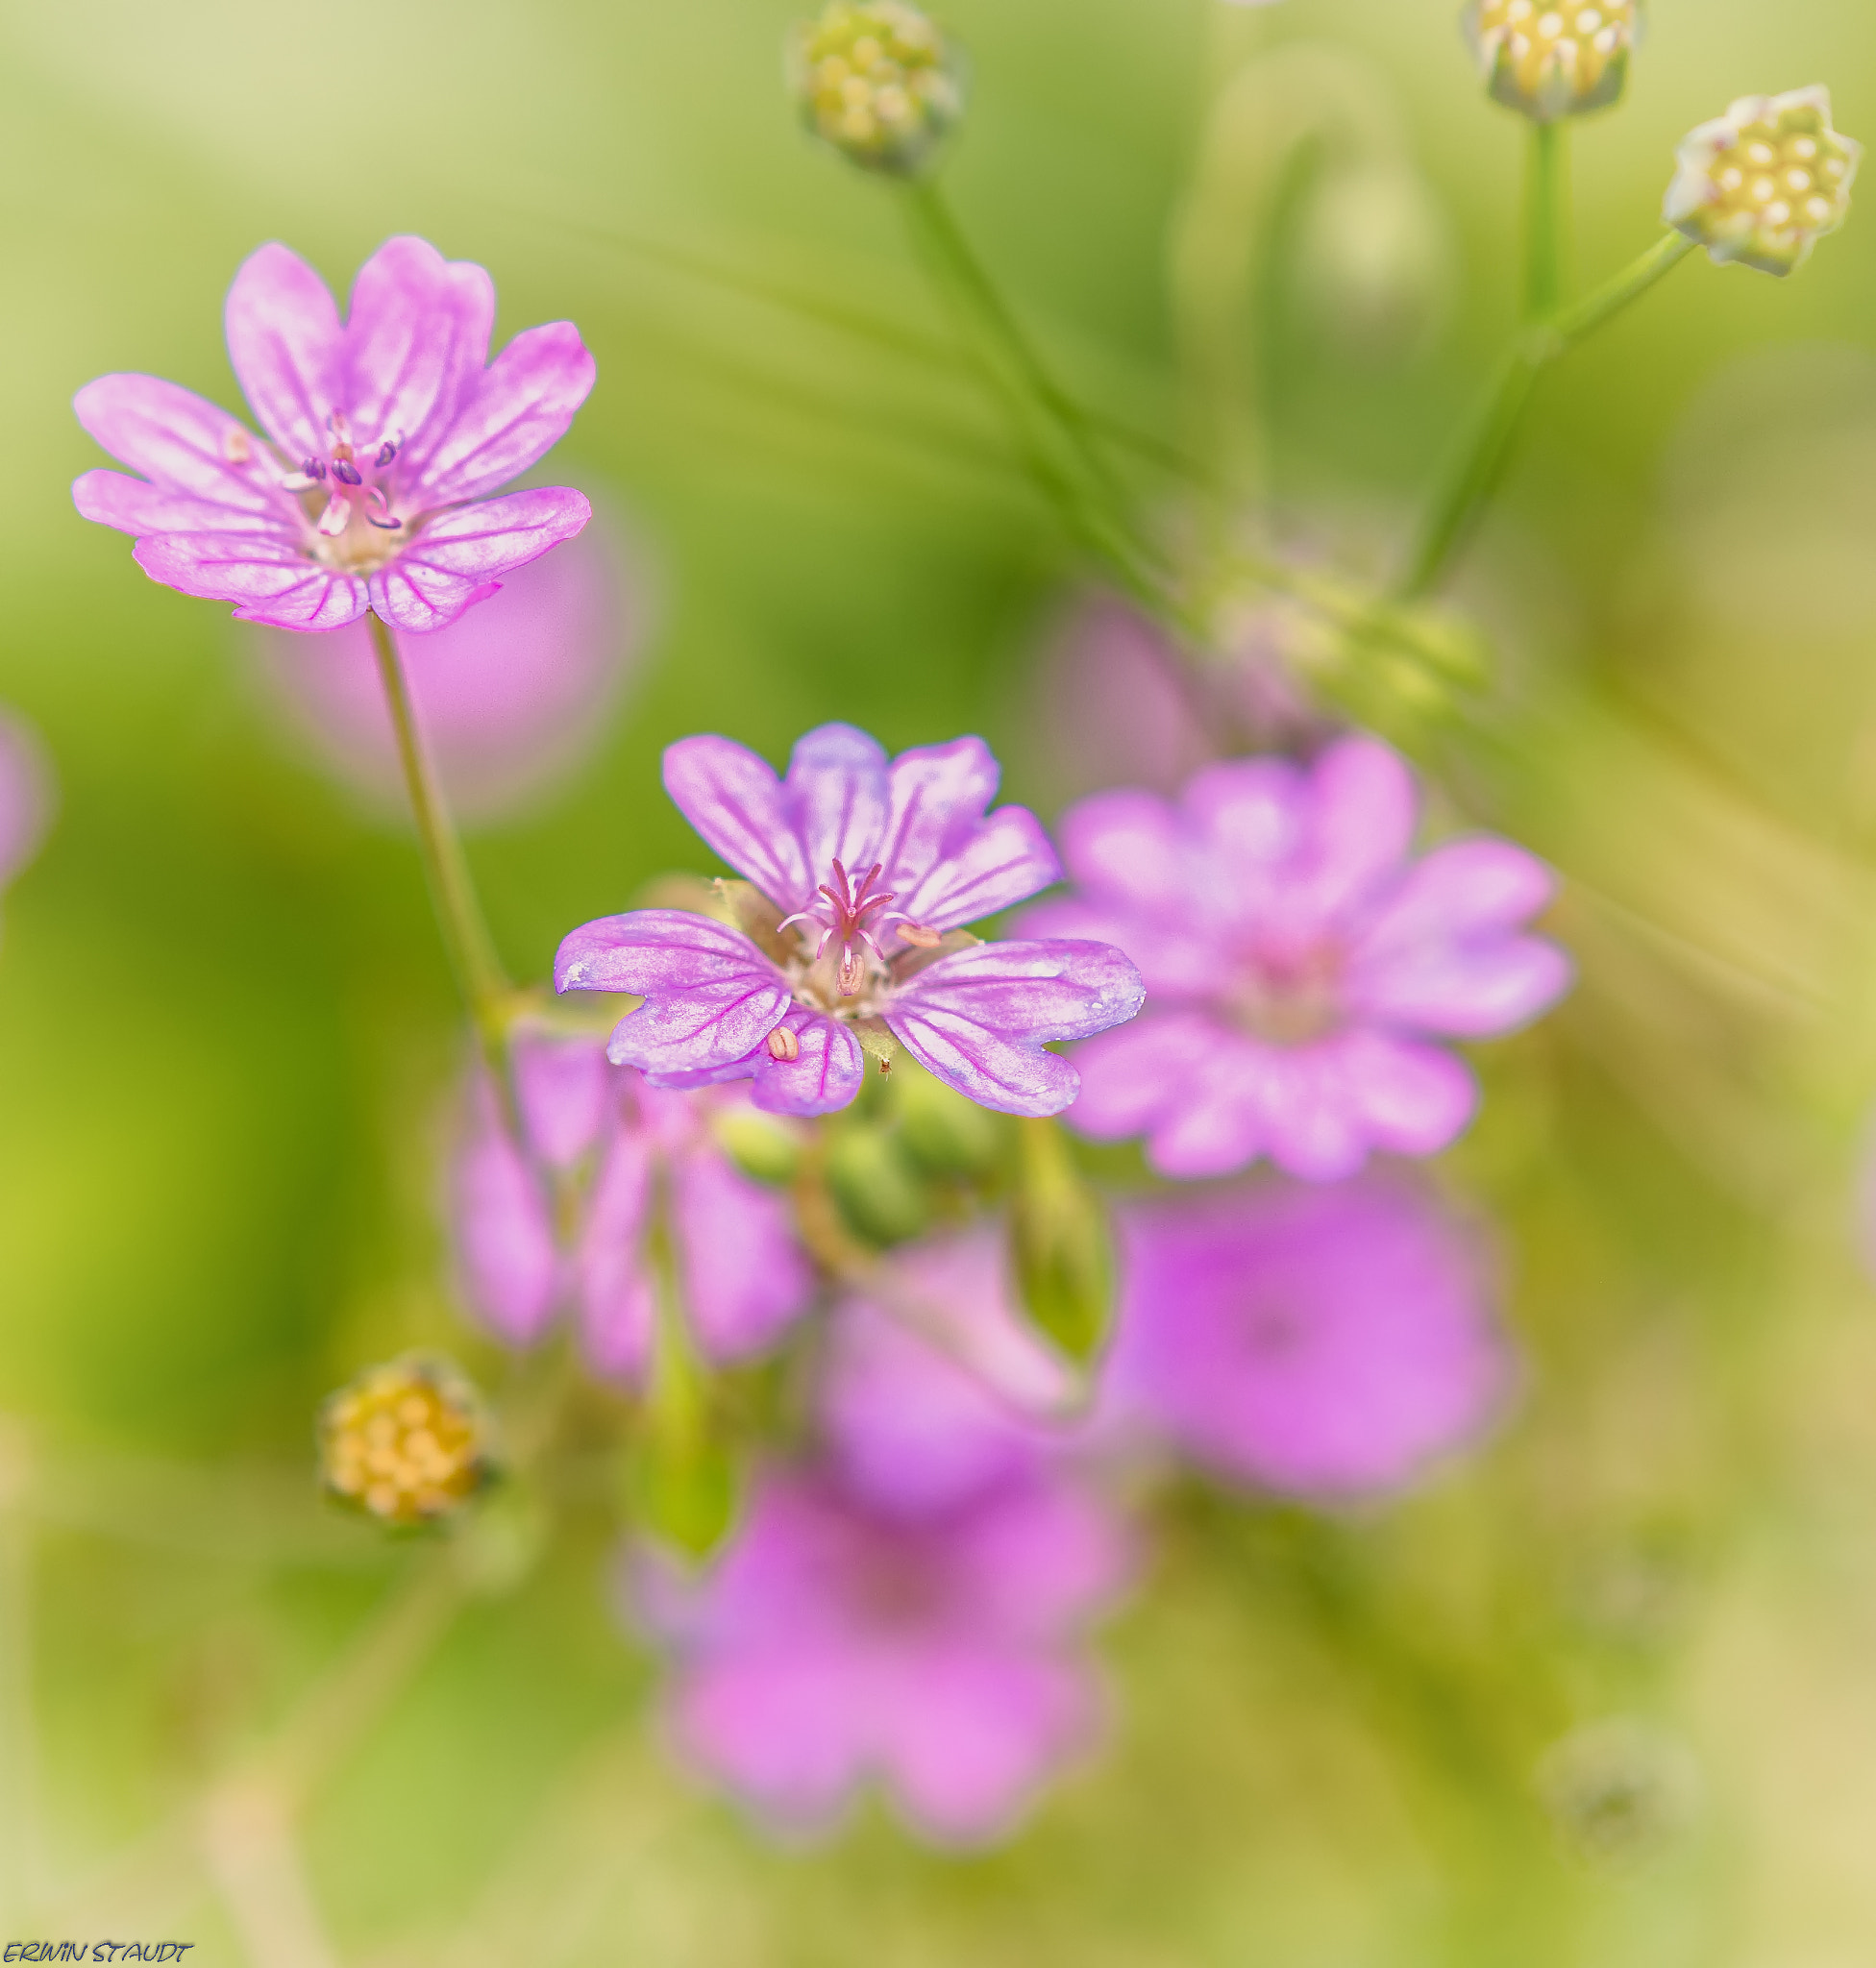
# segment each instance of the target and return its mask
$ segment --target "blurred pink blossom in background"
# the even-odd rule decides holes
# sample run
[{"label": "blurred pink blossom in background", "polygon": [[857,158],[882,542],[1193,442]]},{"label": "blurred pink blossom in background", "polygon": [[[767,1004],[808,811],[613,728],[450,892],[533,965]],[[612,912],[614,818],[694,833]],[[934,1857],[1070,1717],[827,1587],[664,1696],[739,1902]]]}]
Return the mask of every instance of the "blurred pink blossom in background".
[{"label": "blurred pink blossom in background", "polygon": [[[401,651],[411,692],[455,811],[469,821],[497,821],[559,789],[597,749],[636,667],[648,623],[645,576],[601,520],[549,554],[505,577],[501,592],[440,630],[404,637]],[[390,723],[366,627],[361,623],[316,636],[266,629],[264,674],[275,701],[327,768],[374,804],[402,813],[405,798]]]},{"label": "blurred pink blossom in background", "polygon": [[0,709],[0,887],[11,881],[35,854],[49,824],[55,798],[52,771],[43,747],[35,730],[16,715]]},{"label": "blurred pink blossom in background", "polygon": [[1265,1488],[1326,1501],[1387,1492],[1414,1478],[1430,1460],[1472,1442],[1499,1411],[1513,1380],[1513,1356],[1494,1315],[1475,1240],[1427,1193],[1403,1180],[1368,1177],[1326,1188],[1278,1182],[1121,1210],[1123,1287],[1105,1389],[1113,1422],[1156,1434],[1221,1473]]}]

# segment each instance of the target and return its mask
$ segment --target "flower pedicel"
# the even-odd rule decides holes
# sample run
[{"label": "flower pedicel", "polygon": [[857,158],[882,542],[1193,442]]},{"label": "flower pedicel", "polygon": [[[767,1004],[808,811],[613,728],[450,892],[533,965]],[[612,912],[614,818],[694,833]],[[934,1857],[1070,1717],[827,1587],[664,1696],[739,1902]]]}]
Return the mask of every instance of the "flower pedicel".
[{"label": "flower pedicel", "polygon": [[142,478],[92,469],[74,482],[74,501],[84,516],[136,535],[136,558],[152,578],[188,594],[235,603],[238,617],[295,630],[335,629],[372,611],[401,629],[432,630],[498,591],[502,578],[580,530],[591,515],[584,495],[562,487],[487,496],[539,459],[565,432],[595,381],[595,363],[570,322],[525,330],[488,365],[494,285],[480,265],[448,261],[422,238],[395,237],[360,268],[344,323],[318,274],[282,244],[263,245],[240,268],[227,300],[226,326],[231,362],[264,435],[182,386],[147,375],[108,375],[81,388],[73,404],[86,431]]}]

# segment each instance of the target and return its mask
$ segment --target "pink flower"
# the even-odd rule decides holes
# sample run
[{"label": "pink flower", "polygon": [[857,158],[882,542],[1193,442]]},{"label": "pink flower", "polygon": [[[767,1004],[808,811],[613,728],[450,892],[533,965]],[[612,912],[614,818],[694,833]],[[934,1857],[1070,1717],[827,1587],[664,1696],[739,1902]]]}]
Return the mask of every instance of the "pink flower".
[{"label": "pink flower", "polygon": [[736,929],[701,915],[660,908],[596,920],[567,935],[555,958],[555,990],[631,992],[646,1000],[613,1030],[608,1057],[643,1068],[653,1085],[680,1086],[751,1078],[757,1107],[806,1117],[847,1107],[862,1085],[864,1059],[856,1027],[883,1028],[940,1079],[984,1106],[1030,1116],[1059,1113],[1075,1095],[1076,1070],[1045,1046],[1099,1032],[1134,1015],[1143,997],[1137,972],[1118,948],[1082,941],[980,943],[957,931],[1031,896],[1058,875],[1054,853],[1033,814],[1013,805],[988,812],[1000,771],[981,739],[966,738],[888,757],[874,738],[838,723],[814,729],[797,743],[785,781],[748,749],[716,735],[687,738],[666,750],[664,784],[702,836],[752,884],[766,919]]},{"label": "pink flower", "polygon": [[181,386],[142,374],[109,375],[86,385],[74,400],[80,423],[103,447],[144,477],[89,470],[73,486],[81,514],[136,535],[136,558],[151,578],[188,594],[234,603],[237,617],[302,631],[338,628],[371,610],[406,630],[436,629],[498,590],[503,577],[580,530],[591,511],[582,494],[557,487],[486,497],[540,458],[564,433],[594,382],[594,361],[568,322],[525,330],[488,365],[495,291],[483,268],[446,260],[425,240],[390,239],[359,271],[345,323],[319,276],[282,244],[263,245],[240,268],[228,298],[226,323],[231,362],[265,436]]},{"label": "pink flower", "polygon": [[741,1794],[779,1830],[801,1833],[828,1826],[866,1778],[885,1784],[918,1831],[942,1842],[978,1843],[1007,1831],[1049,1774],[1092,1742],[1100,1719],[1097,1686],[1071,1648],[1074,1632],[1114,1596],[1125,1573],[1126,1546],[1118,1527],[1091,1499],[1059,1478],[1031,1472],[974,1493],[951,1509],[907,1516],[881,1510],[824,1473],[772,1473],[757,1483],[744,1525],[704,1575],[690,1580],[648,1554],[635,1568],[636,1605],[675,1661],[668,1711],[679,1745],[696,1763]]},{"label": "pink flower", "polygon": [[1452,841],[1410,861],[1417,800],[1407,766],[1385,745],[1359,736],[1335,743],[1307,769],[1272,757],[1221,764],[1199,771],[1175,802],[1129,790],[1098,795],[1070,810],[1061,826],[1075,895],[1028,911],[1024,931],[1118,943],[1138,964],[1147,985],[1148,1008],[1135,1023],[1076,1049],[1082,1088],[1070,1120],[1097,1140],[1147,1135],[1148,1161],[1164,1174],[1191,1179],[1232,1173],[1266,1154],[1293,1175],[1330,1181],[1356,1171],[1372,1149],[1422,1156],[1448,1146],[1470,1119],[1477,1095],[1469,1068],[1432,1039],[1500,1034],[1535,1017],[1567,990],[1570,965],[1556,946],[1522,931],[1550,899],[1553,880],[1542,862],[1508,842],[1484,836]]},{"label": "pink flower", "polygon": [[709,1109],[735,1095],[658,1092],[629,1070],[609,1066],[597,1042],[523,1034],[513,1044],[513,1088],[522,1139],[510,1136],[485,1077],[473,1088],[472,1123],[456,1161],[453,1212],[462,1287],[473,1308],[503,1339],[531,1345],[565,1306],[575,1308],[588,1356],[601,1373],[634,1380],[645,1370],[654,1325],[656,1284],[645,1245],[659,1187],[666,1197],[679,1291],[697,1342],[712,1359],[732,1360],[762,1351],[809,1306],[814,1289],[813,1271],[795,1241],[786,1201],[743,1174],[717,1146],[708,1125]]},{"label": "pink flower", "polygon": [[[456,816],[485,821],[510,814],[538,793],[560,789],[603,737],[622,684],[634,665],[644,619],[639,598],[621,573],[596,526],[508,578],[494,605],[471,609],[446,627],[409,642],[403,652],[407,679]],[[375,800],[403,813],[406,798],[390,722],[370,639],[362,623],[316,639],[266,629],[266,674],[288,715],[335,775]]]},{"label": "pink flower", "polygon": [[1500,1409],[1511,1380],[1511,1353],[1494,1321],[1474,1242],[1430,1200],[1401,1183],[1367,1179],[1331,1187],[1271,1186],[1126,1209],[1120,1214],[1123,1289],[1104,1392],[1112,1420],[1145,1424],[1222,1473],[1264,1488],[1326,1500],[1388,1491],[1413,1478],[1428,1461],[1471,1441]]}]

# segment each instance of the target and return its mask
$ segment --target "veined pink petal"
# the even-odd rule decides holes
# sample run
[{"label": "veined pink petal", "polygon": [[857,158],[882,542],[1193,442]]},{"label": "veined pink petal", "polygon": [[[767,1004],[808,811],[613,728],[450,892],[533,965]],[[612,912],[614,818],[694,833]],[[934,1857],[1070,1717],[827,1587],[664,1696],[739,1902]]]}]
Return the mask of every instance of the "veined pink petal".
[{"label": "veined pink petal", "polygon": [[981,822],[1000,779],[998,763],[981,737],[968,736],[944,744],[907,750],[893,759],[888,771],[888,820],[876,853],[883,866],[881,887],[905,894],[917,887],[942,858],[964,844]]},{"label": "veined pink petal", "polygon": [[291,543],[291,532],[277,515],[240,511],[198,497],[167,491],[142,480],[111,470],[95,469],[81,475],[72,486],[75,506],[83,517],[136,536],[163,532],[261,533]]},{"label": "veined pink petal", "polygon": [[[399,479],[407,485],[423,481],[427,463],[464,401],[481,382],[495,312],[494,284],[483,268],[471,262],[450,262],[427,240],[407,235],[391,238],[365,262],[354,283],[339,365],[337,405],[362,437],[375,442],[403,432]],[[474,493],[447,493],[433,502],[440,504]]]},{"label": "veined pink petal", "polygon": [[325,419],[335,409],[343,411],[342,331],[333,297],[316,272],[283,244],[271,243],[259,248],[239,268],[226,304],[226,332],[231,360],[237,379],[260,424],[294,462],[305,455],[325,455],[330,440]]},{"label": "veined pink petal", "polygon": [[430,519],[397,558],[369,577],[372,605],[395,626],[419,632],[444,627],[467,607],[496,592],[501,576],[530,562],[580,530],[591,517],[590,504],[581,493],[564,488],[538,488],[495,499]]},{"label": "veined pink petal", "polygon": [[795,1034],[800,1055],[792,1061],[775,1059],[764,1041],[753,1055],[753,1104],[766,1111],[806,1118],[840,1111],[852,1103],[864,1082],[864,1054],[849,1025],[796,1007],[779,1022]]},{"label": "veined pink petal", "polygon": [[505,483],[543,456],[565,432],[596,381],[596,365],[572,323],[562,322],[533,327],[516,335],[492,365],[467,387],[438,436],[422,440],[412,457],[426,502],[436,505],[476,499]]},{"label": "veined pink petal", "polygon": [[993,943],[942,957],[895,993],[885,1014],[887,1024],[924,1066],[980,1105],[1034,1116],[1059,1113],[1074,1100],[1079,1077],[1067,1061],[1041,1048],[1049,1042],[1085,1037],[1124,1021],[1137,1012],[1146,995],[1137,971],[1122,952],[1105,945],[1066,941]]},{"label": "veined pink petal", "polygon": [[944,931],[976,922],[1028,898],[1060,877],[1060,866],[1046,833],[1033,814],[1020,806],[1004,806],[975,828],[916,886],[896,896],[893,912],[902,912],[920,925]]},{"label": "veined pink petal", "polygon": [[828,724],[806,733],[795,744],[782,788],[783,806],[801,845],[812,884],[829,880],[832,860],[839,858],[856,886],[878,856],[888,813],[887,759],[882,748],[869,735],[847,724]]},{"label": "veined pink petal", "polygon": [[[277,483],[278,465],[239,420],[190,391],[157,377],[118,373],[100,378],[76,392],[73,407],[83,428],[111,455],[151,480],[158,491],[201,500],[215,508],[216,517],[207,525],[178,529],[200,530],[265,523],[291,529],[295,510]],[[102,512],[86,514],[115,526],[123,523]],[[105,475],[86,473],[80,485]],[[248,452],[247,462],[235,461],[243,448]]]},{"label": "veined pink petal", "polygon": [[321,631],[341,627],[362,616],[368,602],[365,581],[309,561],[294,547],[258,533],[215,532],[149,535],[137,541],[133,555],[152,578],[190,595],[234,603],[237,618],[301,631]]},{"label": "veined pink petal", "polygon": [[669,795],[699,834],[726,862],[756,886],[784,914],[801,909],[824,875],[810,876],[802,849],[786,814],[780,783],[772,767],[749,749],[719,735],[699,735],[675,742],[663,754],[663,781]]},{"label": "veined pink petal", "polygon": [[1180,999],[1205,1001],[1216,997],[1222,961],[1217,940],[1204,922],[1181,924],[1130,912],[1123,907],[1093,904],[1073,894],[1049,898],[1022,912],[1012,933],[1024,938],[1087,940],[1107,943],[1123,949],[1139,969],[1152,1002],[1161,1006]]}]

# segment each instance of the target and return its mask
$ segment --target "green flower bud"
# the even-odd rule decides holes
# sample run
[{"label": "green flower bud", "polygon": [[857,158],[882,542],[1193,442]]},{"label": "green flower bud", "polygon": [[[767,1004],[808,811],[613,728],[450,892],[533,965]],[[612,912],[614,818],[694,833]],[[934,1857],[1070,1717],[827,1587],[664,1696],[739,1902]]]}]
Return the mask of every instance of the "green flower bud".
[{"label": "green flower bud", "polygon": [[1723,115],[1691,131],[1676,151],[1679,169],[1665,198],[1663,219],[1707,250],[1716,263],[1731,260],[1781,277],[1804,263],[1816,238],[1839,228],[1846,215],[1862,146],[1832,129],[1829,90],[1818,86],[1775,96],[1741,97]]},{"label": "green flower bud", "polygon": [[1024,1119],[1020,1123],[1022,1145],[1019,1180],[1011,1210],[1011,1250],[1022,1300],[1032,1323],[1074,1362],[1087,1362],[1097,1352],[1108,1334],[1114,1292],[1114,1266],[1108,1224],[1100,1201],[1080,1177],[1060,1128],[1048,1119]]},{"label": "green flower bud", "polygon": [[324,1484],[335,1497],[389,1525],[407,1527],[435,1521],[457,1512],[493,1474],[486,1421],[476,1390],[448,1362],[421,1356],[408,1356],[369,1369],[327,1399],[319,1417],[319,1444]]},{"label": "green flower bud", "polygon": [[710,1127],[717,1144],[744,1172],[759,1182],[779,1187],[792,1182],[802,1160],[802,1137],[800,1125],[750,1106],[728,1106],[710,1116]]},{"label": "green flower bud", "polygon": [[900,177],[917,176],[962,111],[963,90],[954,56],[933,22],[904,0],[832,0],[816,22],[797,28],[791,46],[791,80],[808,131],[863,168]]},{"label": "green flower bud", "polygon": [[855,1231],[876,1244],[891,1244],[917,1235],[927,1225],[930,1205],[921,1181],[894,1135],[869,1122],[852,1122],[836,1134],[827,1157],[827,1179],[843,1217]]},{"label": "green flower bud", "polygon": [[1475,49],[1493,98],[1535,120],[1546,122],[1606,107],[1620,98],[1640,23],[1640,0],[1581,0],[1581,4],[1555,5],[1549,0],[1472,0],[1462,18],[1463,32]]},{"label": "green flower bud", "polygon": [[1000,1118],[944,1084],[931,1074],[915,1065],[895,1070],[894,1080],[898,1095],[901,1139],[920,1168],[935,1175],[980,1175],[995,1166],[1000,1151]]}]

